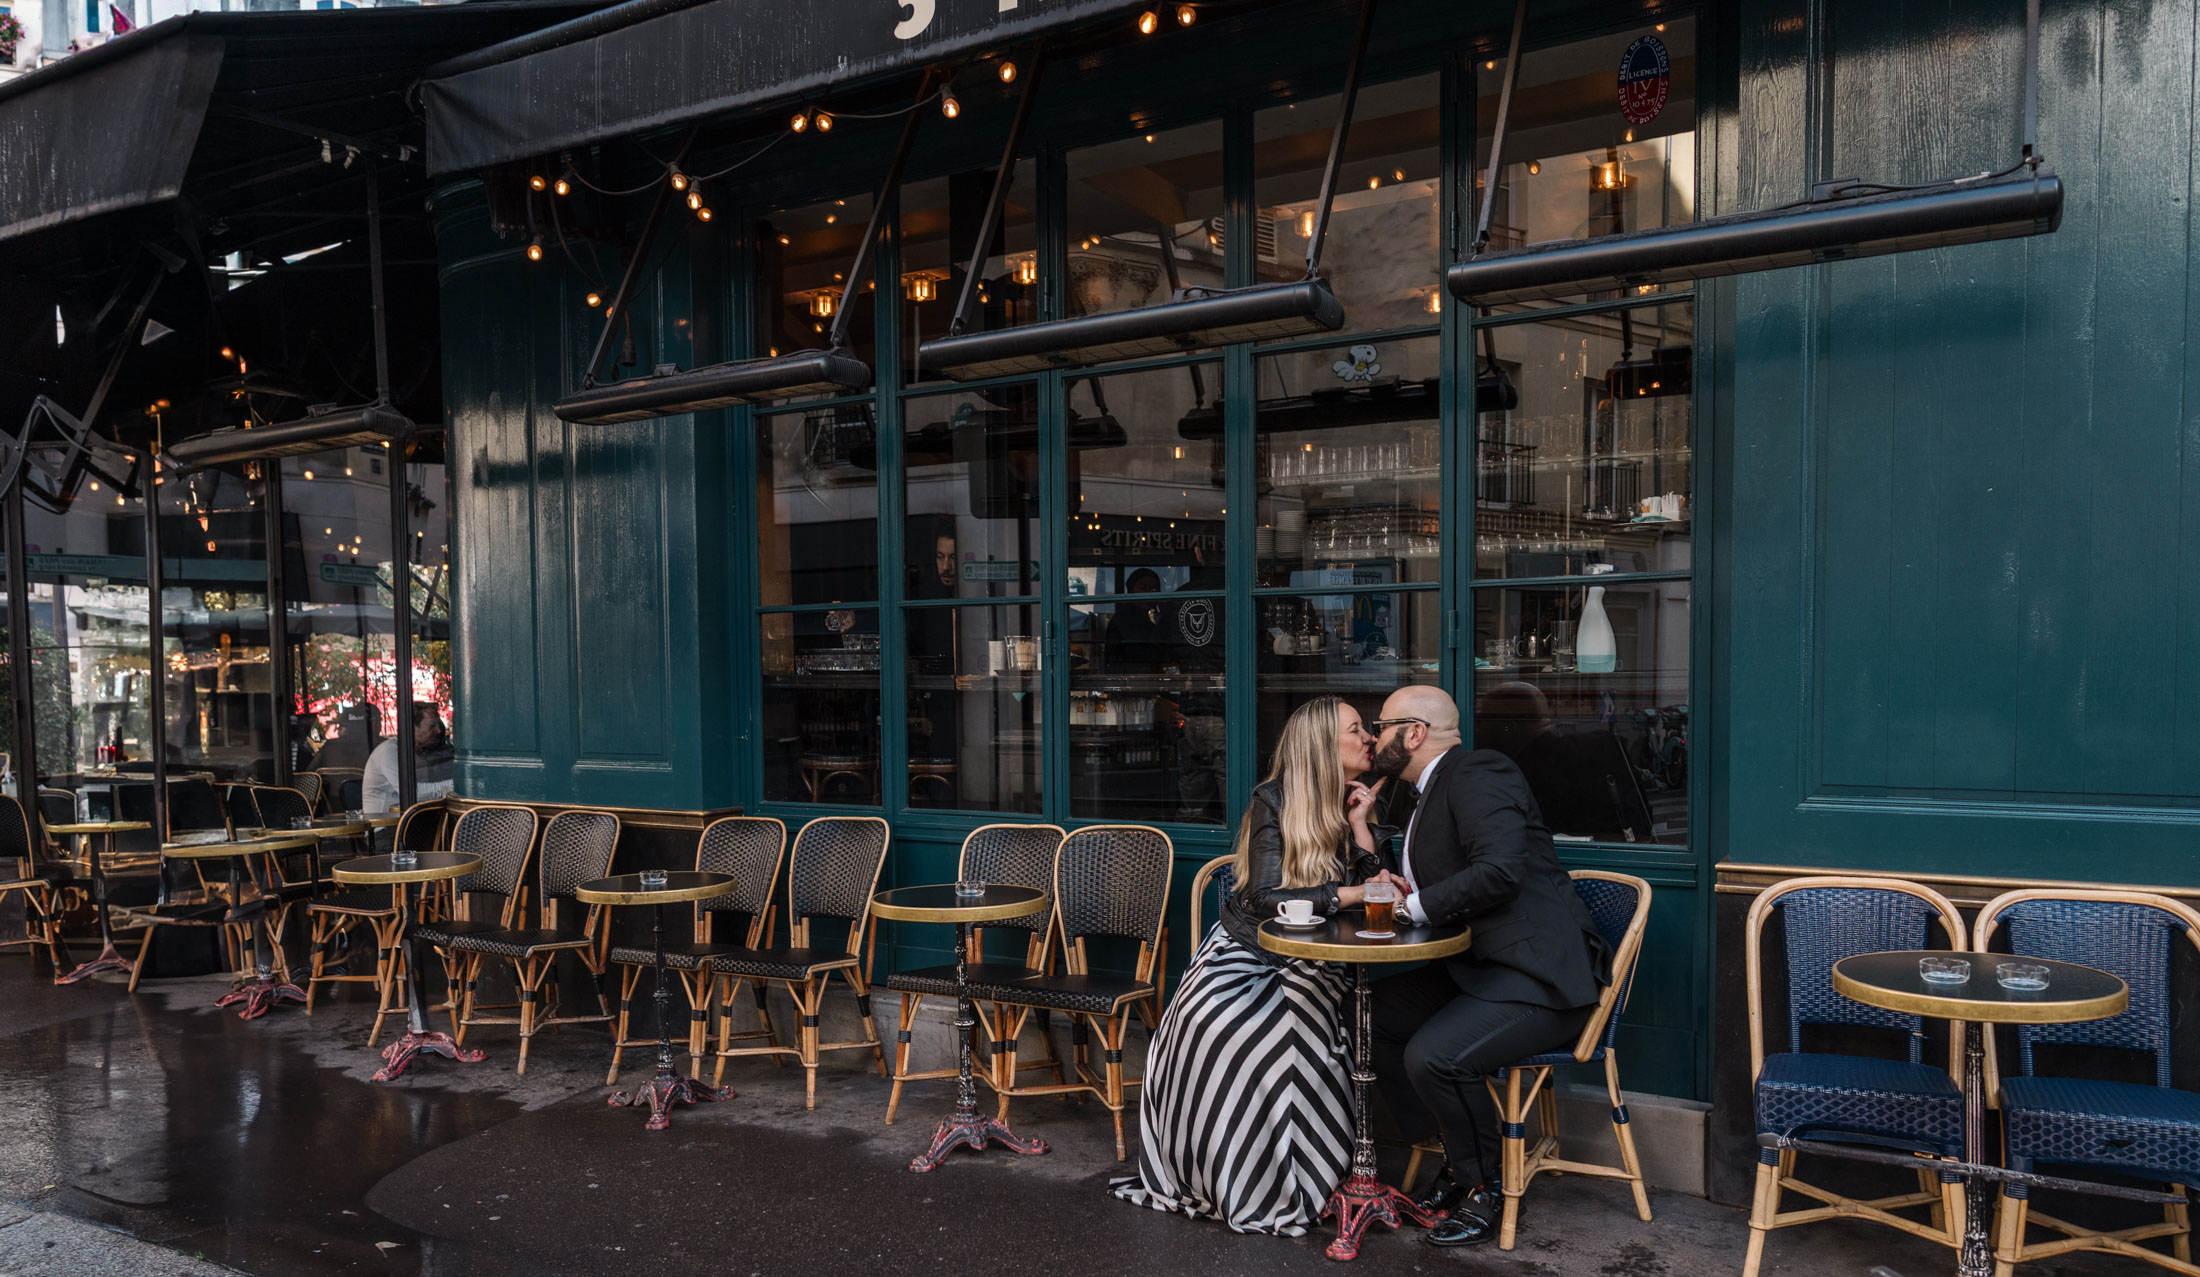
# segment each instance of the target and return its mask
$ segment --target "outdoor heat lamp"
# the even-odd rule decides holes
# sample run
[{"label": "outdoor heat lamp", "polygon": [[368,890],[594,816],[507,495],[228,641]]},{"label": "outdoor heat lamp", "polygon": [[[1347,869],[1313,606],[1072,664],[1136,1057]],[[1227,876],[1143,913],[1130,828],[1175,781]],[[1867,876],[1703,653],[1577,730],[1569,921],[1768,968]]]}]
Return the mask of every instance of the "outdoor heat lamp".
[{"label": "outdoor heat lamp", "polygon": [[300,419],[262,427],[225,429],[180,441],[168,446],[163,456],[184,471],[238,462],[321,452],[335,449],[407,441],[421,428],[410,418],[383,402],[348,408],[321,408]]},{"label": "outdoor heat lamp", "polygon": [[685,414],[744,404],[765,404],[808,395],[853,393],[869,387],[873,372],[865,362],[843,351],[805,350],[782,356],[722,363],[687,371],[659,371],[649,376],[587,387],[553,404],[555,415],[574,424],[609,424]]},{"label": "outdoor heat lamp", "polygon": [[1163,303],[1134,310],[1032,324],[1007,330],[963,334],[926,341],[919,352],[922,366],[956,380],[971,380],[1136,358],[1174,355],[1203,347],[1337,331],[1345,322],[1344,309],[1325,279],[1315,279],[1237,289],[1200,291]]},{"label": "outdoor heat lamp", "polygon": [[1966,179],[1875,194],[1822,198],[1782,208],[1717,217],[1683,226],[1616,234],[1591,240],[1568,240],[1472,257],[1447,269],[1446,285],[1456,299],[1477,306],[1546,301],[1784,268],[2051,233],[2059,226],[2063,202],[2063,184],[2045,168],[1980,179]]}]

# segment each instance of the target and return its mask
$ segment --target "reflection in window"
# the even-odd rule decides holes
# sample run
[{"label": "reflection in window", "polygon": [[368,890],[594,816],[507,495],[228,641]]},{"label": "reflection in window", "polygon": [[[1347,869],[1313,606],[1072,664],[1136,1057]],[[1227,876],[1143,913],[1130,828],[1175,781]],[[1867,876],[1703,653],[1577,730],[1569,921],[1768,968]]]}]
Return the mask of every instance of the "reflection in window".
[{"label": "reflection in window", "polygon": [[1075,380],[1066,390],[1071,415],[1066,427],[1072,511],[1069,538],[1071,592],[1098,595],[1131,591],[1136,570],[1148,570],[1162,589],[1222,589],[1225,502],[1223,441],[1209,424],[1218,411],[1210,399],[1221,383],[1219,365],[1194,365]]},{"label": "reflection in window", "polygon": [[1112,602],[1077,605],[1070,610],[1071,662],[1069,725],[1073,815],[1115,820],[1222,824],[1226,765],[1224,600],[1168,587],[1155,569],[1140,567],[1127,572],[1127,594]]},{"label": "reflection in window", "polygon": [[[1686,797],[1690,590],[1687,582],[1597,582],[1592,578],[1581,586],[1492,589],[1476,593],[1474,744],[1505,753],[1520,765],[1537,797],[1547,827],[1564,838],[1679,844],[1687,842]],[[1582,646],[1586,642],[1607,657],[1600,662]],[[1608,627],[1610,647],[1595,637]]]},{"label": "reflection in window", "polygon": [[1068,161],[1067,218],[1068,265],[1066,304],[1071,317],[1124,311],[1169,300],[1175,290],[1188,286],[1218,287],[1224,284],[1222,127],[1218,122],[1149,134],[1070,152]]},{"label": "reflection in window", "polygon": [[872,601],[878,594],[876,527],[876,428],[872,406],[865,402],[763,417],[756,422],[760,485],[758,508],[760,599],[765,606]]},{"label": "reflection in window", "polygon": [[879,634],[877,609],[864,608],[764,614],[760,617],[763,684],[760,701],[765,796],[768,800],[878,805],[881,799],[879,748]]},{"label": "reflection in window", "polygon": [[916,397],[904,401],[904,493],[908,578],[904,597],[912,599],[1004,597],[1037,593],[1040,485],[1036,388],[1028,382],[974,392]]},{"label": "reflection in window", "polygon": [[[1437,683],[1441,650],[1441,611],[1438,593],[1426,589],[1260,597],[1253,601],[1261,627],[1258,638],[1257,775],[1265,775],[1287,718],[1297,707],[1321,695],[1337,695],[1352,703],[1366,719],[1373,719],[1387,695],[1403,685]],[[1372,584],[1339,571],[1330,585]]]},{"label": "reflection in window", "polygon": [[[914,369],[916,349],[925,341],[948,334],[995,180],[994,171],[980,170],[906,185],[901,195],[899,296],[902,304],[904,358]],[[994,237],[979,271],[978,287],[965,316],[965,331],[992,331],[1029,323],[1037,318],[1040,264],[1037,247],[1035,166],[1027,161],[1017,166]]]},{"label": "reflection in window", "polygon": [[[1440,309],[1441,141],[1438,77],[1430,75],[1361,89],[1348,133],[1323,251],[1322,270],[1344,304],[1349,330],[1377,330],[1435,324]],[[1263,110],[1255,115],[1255,270],[1262,281],[1300,279],[1318,212],[1320,189],[1340,100],[1333,96]]]},{"label": "reflection in window", "polygon": [[[148,597],[144,569],[144,506],[89,482],[66,513],[55,513],[26,501],[26,551],[31,578],[29,601],[39,771],[42,778],[61,777],[65,787],[76,788],[75,773],[145,763],[150,758]],[[101,819],[112,814],[111,784],[102,782],[91,813]]]},{"label": "reflection in window", "polygon": [[[1322,586],[1339,572],[1360,583],[1437,580],[1442,508],[1439,357],[1434,338],[1299,351],[1261,359],[1258,368],[1261,396],[1256,406],[1258,515],[1255,538],[1260,584],[1267,586]],[[1219,432],[1220,411],[1211,415]]]},{"label": "reflection in window", "polygon": [[908,798],[911,806],[1036,813],[1040,808],[1041,778],[1039,607],[1035,604],[910,608],[903,612],[907,654]]},{"label": "reflection in window", "polygon": [[[826,349],[849,269],[870,217],[874,197],[862,194],[771,214],[756,224],[758,331],[765,347],[758,355],[781,355],[804,349]],[[868,363],[873,359],[875,286],[857,292],[847,329],[850,350]]]},{"label": "reflection in window", "polygon": [[[164,700],[170,764],[181,769],[210,771],[222,778],[273,778],[273,703],[265,588],[267,573],[263,517],[256,484],[224,471],[206,470],[170,477],[159,487],[162,547],[166,564],[163,613],[168,661]],[[294,760],[310,760],[309,742],[294,753]]]},{"label": "reflection in window", "polygon": [[1620,572],[1688,569],[1692,520],[1692,307],[1683,303],[1489,329],[1501,368],[1518,389],[1517,409],[1478,415],[1476,446],[1476,575],[1480,578],[1578,576],[1588,564],[1609,564]]}]

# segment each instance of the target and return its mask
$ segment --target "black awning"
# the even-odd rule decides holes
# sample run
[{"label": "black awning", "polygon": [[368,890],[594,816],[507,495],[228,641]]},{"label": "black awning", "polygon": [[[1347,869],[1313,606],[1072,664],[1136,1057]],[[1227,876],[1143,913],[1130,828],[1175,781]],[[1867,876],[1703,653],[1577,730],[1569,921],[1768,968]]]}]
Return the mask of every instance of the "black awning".
[{"label": "black awning", "polygon": [[0,90],[0,242],[69,221],[172,199],[180,192],[223,61],[222,39],[184,35],[181,19],[85,52],[57,66],[71,68],[66,77],[52,71],[21,77]]},{"label": "black awning", "polygon": [[[718,0],[665,12],[664,0],[630,0],[626,5],[462,58],[426,84],[429,168],[436,174],[478,169],[781,99],[794,99],[849,81],[1012,42],[1113,12],[1134,12],[1143,6],[1133,0],[826,0],[770,5]],[[658,15],[619,24],[621,11]]]}]

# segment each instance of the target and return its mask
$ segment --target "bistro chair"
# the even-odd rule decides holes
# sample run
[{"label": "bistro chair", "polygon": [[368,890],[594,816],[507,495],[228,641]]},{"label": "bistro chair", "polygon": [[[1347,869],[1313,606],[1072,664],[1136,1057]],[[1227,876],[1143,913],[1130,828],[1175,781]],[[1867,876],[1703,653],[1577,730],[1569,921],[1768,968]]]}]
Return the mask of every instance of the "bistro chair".
[{"label": "bistro chair", "polygon": [[295,771],[292,776],[290,788],[294,789],[307,801],[310,812],[317,813],[323,810],[324,785],[323,778],[319,773],[311,771]]},{"label": "bistro chair", "polygon": [[[1033,887],[1047,894],[1043,909],[1028,916],[987,922],[974,927],[966,966],[971,985],[1017,982],[1046,974],[1053,924],[1053,868],[1065,833],[1058,825],[999,823],[980,826],[965,838],[958,861],[957,880]],[[883,982],[885,988],[901,994],[896,1056],[886,1124],[893,1122],[904,1084],[913,1080],[935,1080],[959,1076],[959,1066],[912,1073],[908,1070],[913,1024],[925,996],[957,997],[958,987],[953,963],[894,973]],[[1012,1012],[1001,1004],[981,1002],[973,997],[979,1025],[986,1029],[995,1063],[1009,1055],[1002,1044]],[[1021,937],[1025,947],[1020,961],[985,961],[984,933],[995,930],[1012,933],[1010,943]],[[1044,1020],[1039,1028],[1047,1057],[1022,1067],[1052,1069],[1058,1083],[1065,1080]],[[980,1073],[998,1092],[999,1074],[990,1066]]]},{"label": "bistro chair", "polygon": [[[1570,1049],[1542,1053],[1495,1073],[1487,1082],[1501,1114],[1503,1213],[1498,1244],[1503,1251],[1514,1248],[1521,1199],[1533,1177],[1543,1173],[1567,1173],[1625,1180],[1632,1190],[1639,1219],[1653,1219],[1618,1077],[1616,1038],[1636,970],[1653,894],[1650,885],[1640,878],[1604,871],[1574,870],[1573,884],[1612,953],[1611,975],[1595,1011]],[[1613,1130],[1622,1163],[1618,1166],[1571,1161],[1559,1154],[1557,1101],[1552,1076],[1556,1066],[1602,1062]],[[1404,1181],[1413,1184],[1424,1152],[1440,1151],[1441,1145],[1415,1144]],[[1542,1131],[1532,1149],[1526,1140],[1530,1109],[1534,1109]]]},{"label": "bistro chair", "polygon": [[[785,988],[801,1016],[797,1048],[788,1048],[772,1040],[763,1046],[719,1047],[713,1084],[721,1083],[727,1058],[755,1054],[797,1054],[806,1072],[806,1109],[816,1108],[816,1075],[821,1051],[870,1048],[882,1078],[887,1072],[862,968],[871,936],[870,905],[890,840],[890,826],[879,817],[833,816],[811,820],[795,837],[788,872],[788,944],[783,947],[748,947],[711,956],[707,961],[717,979],[735,978],[726,1000],[745,978]],[[830,977],[837,972],[853,987],[866,1036],[861,1041],[821,1042],[819,1030],[822,999]],[[844,949],[811,946],[811,927],[819,919],[847,924]]]},{"label": "bistro chair", "polygon": [[[1168,835],[1147,825],[1095,825],[1074,830],[1063,839],[1055,868],[1055,926],[1062,945],[1064,971],[1005,984],[973,984],[973,997],[1020,1009],[997,1041],[1006,1048],[996,1066],[1001,1120],[1005,1121],[1011,1096],[1092,1093],[1110,1108],[1114,1123],[1118,1161],[1126,1157],[1123,1118],[1126,1088],[1140,1083],[1123,1077],[1122,1049],[1133,1009],[1142,1009],[1150,1022],[1159,1023],[1159,992],[1163,978],[1162,931],[1174,854]],[[1038,1011],[1063,1011],[1071,1016],[1076,1076],[1072,1082],[1018,1086],[1015,1043],[1026,1018]],[[1132,941],[1138,945],[1133,974],[1127,977],[1092,972],[1087,943],[1096,937]],[[1099,1034],[1104,1067],[1094,1072],[1088,1029]]]},{"label": "bistro chair", "polygon": [[[413,937],[435,948],[444,962],[448,987],[446,1002],[437,1009],[450,1013],[455,1037],[462,1044],[466,1025],[460,1020],[460,1009],[472,1002],[473,989],[466,984],[459,955],[461,943],[512,928],[525,899],[525,872],[532,855],[539,818],[531,808],[496,804],[467,810],[452,829],[450,851],[481,858],[482,868],[454,880],[452,917],[415,923]],[[474,895],[496,896],[502,900],[495,917],[474,917],[479,906]]]},{"label": "bistro chair", "polygon": [[1188,903],[1189,919],[1189,934],[1188,954],[1196,955],[1205,938],[1202,908],[1209,890],[1213,890],[1216,915],[1219,920],[1224,902],[1235,888],[1235,873],[1232,864],[1236,856],[1234,852],[1207,861],[1195,872],[1190,889],[1191,897]]},{"label": "bistro chair", "polygon": [[[397,932],[400,915],[398,898],[403,886],[393,884],[389,888],[367,887],[349,889],[311,901],[307,906],[310,934],[311,969],[306,988],[306,1013],[311,1014],[320,985],[372,982],[378,993],[378,1007],[366,1045],[375,1046],[384,1019],[403,1010],[391,1004],[401,942]],[[443,801],[432,800],[415,804],[400,816],[392,846],[422,851],[431,849],[444,815]],[[329,972],[329,958],[340,938],[353,935],[354,924],[365,922],[375,935],[375,970],[371,973],[351,971],[339,974]]]},{"label": "bistro chair", "polygon": [[360,809],[364,769],[331,767],[316,769],[322,788],[322,800],[328,810],[339,814],[346,811]]},{"label": "bistro chair", "polygon": [[[521,1038],[516,1072],[524,1075],[532,1037],[542,1029],[570,1023],[607,1021],[614,1018],[604,995],[604,938],[608,914],[604,906],[589,906],[578,926],[564,912],[580,908],[574,889],[608,874],[620,832],[620,821],[608,812],[569,809],[556,815],[542,830],[537,866],[536,928],[509,928],[459,937],[451,947],[462,956],[466,999],[459,1016],[460,1025],[517,1024]],[[480,1016],[473,1001],[481,967],[490,957],[511,963],[518,988],[518,1016]],[[557,993],[557,961],[565,953],[578,957],[592,977],[598,1008],[594,1015],[561,1015]]]},{"label": "bistro chair", "polygon": [[[1953,903],[1928,887],[1902,880],[1847,876],[1793,878],[1765,890],[1754,903],[1745,924],[1745,969],[1757,1133],[1872,1145],[1960,1162],[1965,1138],[1960,1025],[1952,1025],[1947,1067],[1923,1063],[1923,1017],[1868,1006],[1836,994],[1831,983],[1834,962],[1858,953],[1929,948],[1935,921],[1950,947],[1962,948],[1967,931]],[[1851,1199],[1795,1178],[1793,1150],[1760,1149],[1743,1277],[1756,1277],[1769,1230],[1835,1218],[1863,1218],[1957,1249],[1964,1235],[1964,1193],[1960,1175],[1919,1169],[1919,1191],[1872,1200]],[[1761,933],[1776,912],[1784,928],[1787,1052],[1765,1054]],[[1893,1030],[1906,1036],[1905,1060],[1840,1053],[1804,1052],[1801,1034],[1805,1025]],[[1783,1192],[1792,1190],[1823,1205],[1785,1213],[1779,1210]],[[1917,1206],[1930,1207],[1930,1222],[1921,1223],[1893,1212]]]},{"label": "bistro chair", "polygon": [[0,900],[12,895],[20,896],[24,905],[25,934],[22,940],[4,942],[44,948],[58,975],[63,961],[60,934],[61,894],[72,878],[65,866],[42,862],[30,840],[28,823],[21,804],[13,795],[0,794]]},{"label": "bistro chair", "polygon": [[[696,870],[731,874],[736,879],[733,892],[695,902],[692,943],[665,945],[666,970],[679,973],[689,1002],[689,1074],[700,1076],[702,1057],[708,1049],[709,1019],[719,978],[706,963],[710,957],[756,950],[768,935],[774,910],[772,895],[786,844],[785,823],[774,818],[737,816],[712,821],[698,841]],[[630,1039],[629,1027],[636,986],[645,973],[654,971],[654,947],[629,945],[611,948],[609,961],[622,967],[620,999],[612,1062],[605,1085],[616,1084],[624,1049],[654,1045],[655,1038]],[[720,1012],[719,1045],[761,1036],[778,1045],[760,984],[753,989],[761,1029],[735,1034],[730,1031],[733,998],[750,977],[733,977]],[[714,926],[720,914],[746,916],[748,925],[737,943],[715,941]]]},{"label": "bistro chair", "polygon": [[[2180,1195],[2200,1186],[2200,1095],[2171,1086],[2172,958],[2179,938],[2200,948],[2200,911],[2160,895],[2118,890],[2038,889],[2013,891],[1988,902],[1976,916],[1974,950],[1986,954],[1997,930],[2005,932],[2009,954],[2081,964],[2112,973],[2129,985],[2129,1008],[2109,1019],[2081,1023],[2016,1026],[2016,1073],[2002,1076],[1991,1035],[1986,1062],[1988,1095],[2001,1110],[2007,1164],[2012,1170],[2031,1171],[2041,1161],[2103,1171],[2119,1177],[2167,1183]],[[2187,1274],[2200,1273],[2192,1262],[2187,1205],[2166,1205],[2163,1222],[2104,1232],[2030,1210],[2026,1185],[2005,1184],[1996,1231],[1996,1273],[2006,1277],[2017,1264],[2087,1250],[2124,1254]],[[2040,1075],[2035,1048],[2040,1046],[2108,1048],[2150,1056],[2152,1084]],[[2062,1238],[2027,1244],[2027,1222],[2061,1233]],[[2141,1245],[2141,1241],[2170,1237],[2169,1255]]]}]

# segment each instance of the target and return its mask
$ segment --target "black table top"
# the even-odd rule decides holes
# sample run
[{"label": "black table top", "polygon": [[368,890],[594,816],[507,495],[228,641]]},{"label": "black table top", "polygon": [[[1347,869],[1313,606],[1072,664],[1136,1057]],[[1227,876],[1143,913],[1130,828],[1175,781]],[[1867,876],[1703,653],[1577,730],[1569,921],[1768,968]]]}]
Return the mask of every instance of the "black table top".
[{"label": "black table top", "polygon": [[985,922],[1024,917],[1041,911],[1046,893],[1030,886],[986,883],[978,896],[960,896],[952,883],[902,887],[879,892],[873,897],[873,911],[883,918],[905,921]]},{"label": "black table top", "polygon": [[[2070,1023],[2109,1018],[2128,1007],[2128,985],[2116,975],[2086,966],[2018,955],[1936,951],[1892,951],[1854,955],[1835,962],[1833,974],[1836,990],[1849,998],[1888,1009],[1945,1018],[2004,1023]],[[2017,961],[2048,968],[2048,987],[2041,990],[2012,990],[1997,983],[1997,965]],[[1962,959],[1971,963],[1967,981],[1944,983],[1925,980],[1918,962],[1933,957]]]},{"label": "black table top", "polygon": [[690,870],[668,870],[662,884],[645,884],[638,873],[619,874],[582,883],[575,890],[575,896],[586,904],[654,904],[703,899],[725,894],[735,889],[737,881],[732,874]]},{"label": "black table top", "polygon": [[1355,908],[1342,911],[1310,928],[1285,927],[1273,919],[1261,923],[1258,935],[1262,947],[1288,956],[1354,963],[1414,962],[1444,957],[1466,950],[1472,942],[1471,931],[1465,925],[1413,926],[1399,916],[1390,939],[1363,938],[1356,933],[1367,928],[1363,911]]}]

